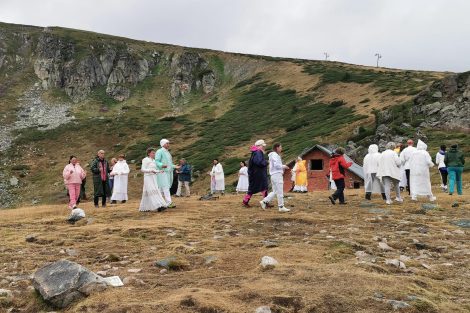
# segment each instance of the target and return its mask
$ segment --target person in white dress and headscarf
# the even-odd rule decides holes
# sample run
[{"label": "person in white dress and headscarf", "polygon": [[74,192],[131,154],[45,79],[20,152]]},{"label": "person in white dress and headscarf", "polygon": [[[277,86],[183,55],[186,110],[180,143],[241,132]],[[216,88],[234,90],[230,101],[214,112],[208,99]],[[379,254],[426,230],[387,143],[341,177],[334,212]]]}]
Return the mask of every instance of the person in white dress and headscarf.
[{"label": "person in white dress and headscarf", "polygon": [[374,144],[369,146],[368,153],[364,158],[363,163],[363,168],[365,176],[365,200],[371,200],[371,194],[376,193],[382,194],[382,199],[386,200],[385,190],[383,185],[379,178],[377,178],[377,173],[379,166],[379,161],[381,156],[378,145]]},{"label": "person in white dress and headscarf", "polygon": [[142,165],[141,170],[144,174],[144,180],[142,197],[139,209],[139,211],[157,211],[159,212],[165,210],[168,205],[167,201],[163,197],[160,191],[157,181],[157,173],[162,172],[157,169],[155,159],[156,150],[150,147],[147,151],[147,157],[142,160]]},{"label": "person in white dress and headscarf", "polygon": [[213,194],[217,192],[220,192],[223,196],[225,189],[225,184],[224,173],[222,165],[219,163],[218,159],[214,159],[213,162],[213,167],[209,174],[211,177],[211,193]]},{"label": "person in white dress and headscarf", "polygon": [[237,185],[236,190],[237,193],[241,192],[245,193],[248,191],[249,181],[248,172],[248,168],[245,161],[241,161],[240,164],[239,177]]},{"label": "person in white dress and headscarf", "polygon": [[427,151],[427,146],[422,140],[418,140],[417,146],[417,150],[413,152],[409,159],[410,169],[410,187],[412,200],[416,201],[418,196],[427,196],[431,202],[436,200],[432,192],[429,168],[435,166],[430,155]]},{"label": "person in white dress and headscarf", "polygon": [[377,173],[377,177],[381,180],[384,185],[386,197],[386,204],[392,204],[391,195],[391,190],[393,184],[396,193],[396,197],[395,201],[399,202],[403,202],[403,199],[401,198],[399,185],[401,177],[401,172],[400,170],[401,162],[400,158],[397,153],[393,150],[395,147],[395,143],[389,142],[386,146],[386,151],[382,152],[379,162],[379,165]]},{"label": "person in white dress and headscarf", "polygon": [[111,203],[114,204],[118,201],[125,203],[128,199],[128,175],[130,171],[129,167],[125,159],[125,155],[120,155],[109,176],[114,176],[114,183],[113,190],[111,198]]}]

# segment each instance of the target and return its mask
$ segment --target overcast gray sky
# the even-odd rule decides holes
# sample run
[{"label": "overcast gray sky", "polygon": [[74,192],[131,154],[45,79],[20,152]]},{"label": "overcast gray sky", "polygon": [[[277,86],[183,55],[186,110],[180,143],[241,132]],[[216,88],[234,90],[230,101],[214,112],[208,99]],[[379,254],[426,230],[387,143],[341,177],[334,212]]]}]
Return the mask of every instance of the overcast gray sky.
[{"label": "overcast gray sky", "polygon": [[329,52],[330,59],[356,64],[375,65],[375,52],[382,53],[381,65],[388,67],[434,70],[465,71],[470,70],[470,1],[464,0],[166,0],[0,0],[0,21],[43,26],[60,26],[82,29],[151,41],[236,52],[314,59],[323,59],[323,52]]}]

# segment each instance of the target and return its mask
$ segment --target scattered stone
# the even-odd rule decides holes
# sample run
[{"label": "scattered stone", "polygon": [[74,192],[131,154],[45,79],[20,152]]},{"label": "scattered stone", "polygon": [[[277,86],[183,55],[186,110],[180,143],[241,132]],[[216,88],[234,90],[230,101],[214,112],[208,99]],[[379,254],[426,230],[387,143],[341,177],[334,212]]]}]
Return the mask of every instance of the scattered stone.
[{"label": "scattered stone", "polygon": [[4,303],[5,304],[9,304],[14,298],[12,291],[11,291],[7,289],[0,289],[0,305]]},{"label": "scattered stone", "polygon": [[464,228],[470,228],[470,220],[466,219],[461,219],[463,220],[459,220],[451,223],[459,227]]},{"label": "scattered stone", "polygon": [[327,235],[329,236],[324,237],[327,239],[335,239],[335,236]]},{"label": "scattered stone", "polygon": [[369,214],[370,213],[381,214],[387,215],[390,214],[390,210],[381,208],[372,208],[368,209]]},{"label": "scattered stone", "polygon": [[85,218],[85,214],[84,210],[79,208],[76,208],[72,210],[67,220],[68,223],[73,224],[84,218]]},{"label": "scattered stone", "polygon": [[384,294],[380,292],[374,292],[374,298],[383,299],[385,298]]},{"label": "scattered stone", "polygon": [[260,265],[265,269],[271,269],[275,267],[279,264],[277,260],[269,256],[263,256],[261,260],[261,261]]},{"label": "scattered stone", "polygon": [[407,303],[403,301],[393,300],[388,300],[387,302],[392,306],[394,310],[398,310],[403,309],[410,307],[411,306]]},{"label": "scattered stone", "polygon": [[386,265],[391,265],[397,268],[402,269],[406,269],[406,265],[401,261],[397,259],[389,259],[385,260],[385,262]]},{"label": "scattered stone", "polygon": [[405,255],[400,255],[399,260],[402,262],[409,262],[407,261],[411,260],[411,258]]},{"label": "scattered stone", "polygon": [[424,263],[420,264],[423,265],[421,266],[427,269],[431,269],[431,266],[428,265]]},{"label": "scattered stone", "polygon": [[127,272],[132,273],[139,273],[143,270],[141,269],[133,268],[135,269],[128,269]]},{"label": "scattered stone", "polygon": [[145,285],[145,283],[144,281],[133,276],[128,276],[130,277],[125,277],[122,284],[127,285],[141,286]]},{"label": "scattered stone", "polygon": [[219,259],[215,256],[211,255],[204,257],[204,261],[205,265],[210,265],[216,262]]},{"label": "scattered stone", "polygon": [[378,246],[381,250],[386,251],[393,251],[393,248],[389,246],[386,242],[379,242]]},{"label": "scattered stone", "polygon": [[79,264],[65,260],[62,260],[49,264],[41,268],[34,273],[32,281],[34,287],[41,295],[46,302],[57,308],[65,308],[73,302],[89,295],[94,292],[101,291],[107,288],[107,283],[99,276]]},{"label": "scattered stone", "polygon": [[78,254],[77,250],[76,250],[72,248],[68,248],[64,251],[70,256],[77,256]]},{"label": "scattered stone", "polygon": [[260,306],[262,307],[258,307],[255,311],[255,313],[270,313],[272,312],[269,306]]},{"label": "scattered stone", "polygon": [[433,203],[425,203],[421,205],[422,209],[427,210],[433,210],[438,208],[438,205]]},{"label": "scattered stone", "polygon": [[417,296],[413,295],[408,295],[406,298],[406,300],[411,301],[415,301],[419,298]]},{"label": "scattered stone", "polygon": [[168,272],[168,270],[166,269],[161,269],[160,272],[160,274],[164,274]]},{"label": "scattered stone", "polygon": [[262,242],[265,247],[268,248],[272,248],[277,247],[279,246],[278,242],[270,240],[263,240]]},{"label": "scattered stone", "polygon": [[327,230],[320,230],[319,232],[320,234],[324,234],[327,233]]},{"label": "scattered stone", "polygon": [[25,239],[27,243],[28,242],[36,242],[37,240],[37,235],[35,234],[30,234],[28,235],[27,235]]},{"label": "scattered stone", "polygon": [[155,265],[158,267],[162,267],[168,270],[172,270],[176,271],[185,270],[189,268],[189,264],[186,260],[178,258],[175,256],[172,256],[156,261]]},{"label": "scattered stone", "polygon": [[417,249],[419,250],[423,250],[428,249],[428,245],[424,243],[419,242],[415,242],[414,244],[416,248]]},{"label": "scattered stone", "polygon": [[428,233],[428,228],[426,227],[418,227],[418,229],[417,229],[419,233],[426,234]]},{"label": "scattered stone", "polygon": [[107,276],[107,271],[97,271],[96,274],[103,277]]},{"label": "scattered stone", "polygon": [[442,92],[440,91],[435,91],[432,95],[433,98],[442,98]]},{"label": "scattered stone", "polygon": [[371,208],[375,206],[376,205],[372,202],[371,202],[364,201],[360,203],[359,206],[359,207],[364,208]]},{"label": "scattered stone", "polygon": [[373,256],[369,254],[364,251],[356,251],[355,254],[356,257],[359,261],[364,262],[369,262],[374,263],[376,262],[376,258]]},{"label": "scattered stone", "polygon": [[13,177],[10,178],[10,185],[12,186],[16,186],[20,183],[19,182],[18,178],[17,178],[13,176]]}]

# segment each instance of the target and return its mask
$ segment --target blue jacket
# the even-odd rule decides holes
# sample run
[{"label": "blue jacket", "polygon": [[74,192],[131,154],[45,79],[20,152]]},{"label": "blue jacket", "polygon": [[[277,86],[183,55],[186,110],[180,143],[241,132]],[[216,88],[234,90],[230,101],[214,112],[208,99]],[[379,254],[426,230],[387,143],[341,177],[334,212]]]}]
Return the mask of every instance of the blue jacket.
[{"label": "blue jacket", "polygon": [[181,181],[191,181],[191,167],[190,165],[186,163],[180,168],[180,172],[178,176],[178,180]]}]

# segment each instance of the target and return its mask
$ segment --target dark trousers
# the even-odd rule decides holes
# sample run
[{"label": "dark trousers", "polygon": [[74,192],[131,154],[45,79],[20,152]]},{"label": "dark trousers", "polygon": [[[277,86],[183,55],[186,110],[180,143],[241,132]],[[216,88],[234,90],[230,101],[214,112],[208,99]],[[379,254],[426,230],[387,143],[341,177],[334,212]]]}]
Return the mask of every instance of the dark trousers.
[{"label": "dark trousers", "polygon": [[339,199],[340,203],[344,203],[345,202],[344,195],[345,183],[344,178],[339,179],[335,180],[334,181],[337,188],[337,189],[333,194],[332,196],[334,200],[335,200]]},{"label": "dark trousers", "polygon": [[445,186],[447,186],[448,174],[448,172],[446,168],[442,168],[440,169],[439,170],[441,175],[442,183]]},{"label": "dark trousers", "polygon": [[[107,200],[106,193],[106,181],[101,181],[102,185],[103,191],[105,195],[102,196],[102,205],[103,207],[106,206],[106,198]],[[94,196],[94,205],[97,206],[98,206],[100,196]]]},{"label": "dark trousers", "polygon": [[407,182],[407,186],[406,188],[409,194],[410,194],[410,169],[405,169],[405,171]]}]

